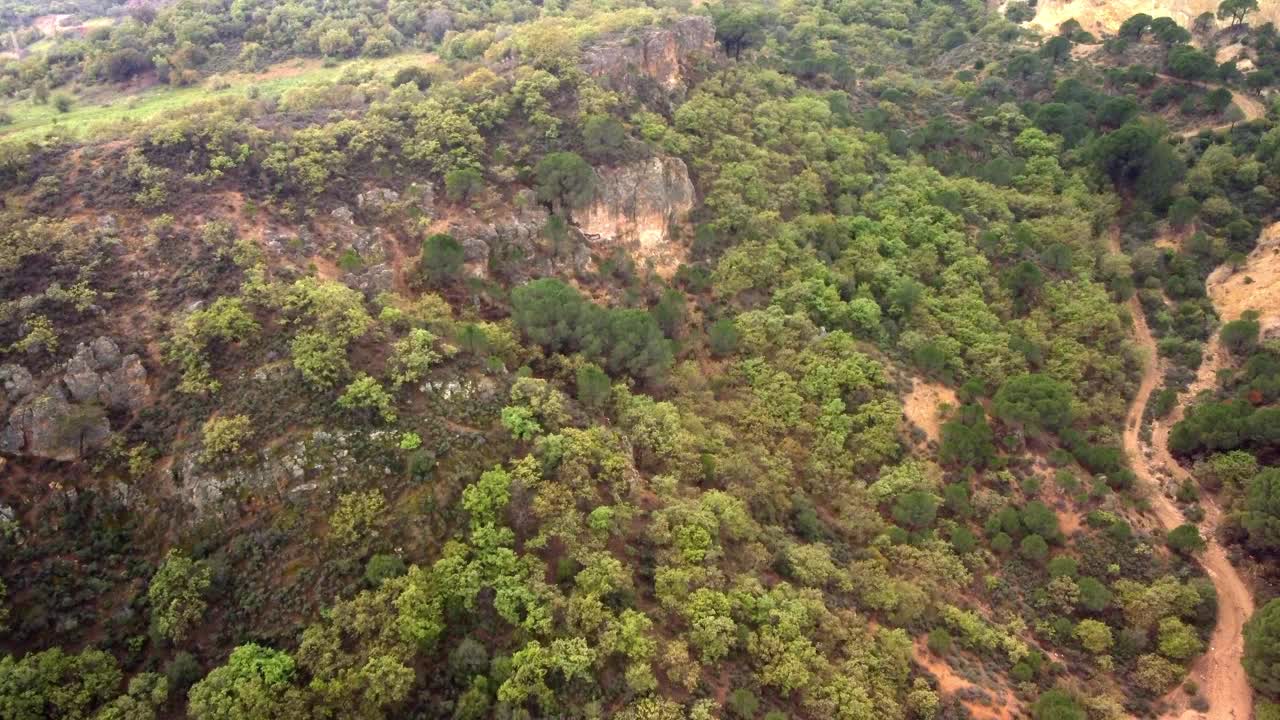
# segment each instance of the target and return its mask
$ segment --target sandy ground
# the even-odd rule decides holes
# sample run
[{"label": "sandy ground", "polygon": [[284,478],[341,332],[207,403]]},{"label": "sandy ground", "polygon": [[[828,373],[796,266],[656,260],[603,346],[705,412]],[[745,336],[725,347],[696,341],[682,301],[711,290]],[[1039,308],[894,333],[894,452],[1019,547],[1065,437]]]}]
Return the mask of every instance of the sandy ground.
[{"label": "sandy ground", "polygon": [[[1215,505],[1205,499],[1207,547],[1199,559],[1218,593],[1218,618],[1206,652],[1193,665],[1191,676],[1199,685],[1201,694],[1208,700],[1210,709],[1204,714],[1187,708],[1166,713],[1165,717],[1180,720],[1247,720],[1252,717],[1252,691],[1240,661],[1243,651],[1242,627],[1255,610],[1252,595],[1213,536],[1220,514]],[[1123,440],[1135,473],[1147,485],[1153,513],[1164,528],[1173,528],[1186,521],[1164,490],[1167,478],[1170,486],[1191,476],[1173,460],[1167,449],[1168,427],[1181,416],[1183,404],[1201,388],[1213,383],[1213,374],[1220,363],[1221,349],[1211,347],[1190,391],[1182,396],[1171,418],[1153,427],[1152,447],[1141,444],[1139,432],[1147,404],[1162,375],[1154,338],[1147,325],[1139,301],[1134,296],[1129,303],[1135,326],[1135,339],[1148,355],[1147,365],[1127,420]],[[1185,694],[1176,690],[1165,699],[1182,703]],[[1112,236],[1112,250],[1119,251],[1118,229]]]},{"label": "sandy ground", "polygon": [[[917,664],[937,678],[941,695],[952,695],[976,685],[960,676],[951,666],[928,650],[924,638],[915,640],[913,648],[913,658]],[[1006,688],[993,689],[988,687],[982,687],[988,694],[996,698],[996,702],[1003,703],[998,708],[968,701],[961,701],[974,720],[1009,720],[1014,717],[1017,703]]]},{"label": "sandy ground", "polygon": [[924,430],[930,440],[939,441],[942,421],[938,407],[945,402],[953,408],[958,407],[959,403],[955,391],[945,385],[915,378],[912,390],[903,400],[903,413],[909,421]]},{"label": "sandy ground", "polygon": [[[1049,32],[1056,32],[1061,23],[1074,18],[1087,30],[1096,33],[1102,32],[1114,33],[1123,21],[1138,13],[1146,13],[1154,17],[1169,16],[1185,27],[1191,27],[1196,17],[1205,12],[1216,12],[1220,0],[1039,0],[1036,18],[1029,24]],[[1280,3],[1263,1],[1260,5],[1260,11],[1249,16],[1249,22],[1255,26],[1268,22],[1280,22]]]},{"label": "sandy ground", "polygon": [[1209,294],[1221,318],[1225,322],[1237,319],[1247,310],[1257,311],[1265,330],[1280,325],[1280,223],[1276,223],[1264,230],[1257,246],[1249,255],[1243,268],[1237,272],[1226,266],[1221,266],[1211,274],[1207,282]]}]

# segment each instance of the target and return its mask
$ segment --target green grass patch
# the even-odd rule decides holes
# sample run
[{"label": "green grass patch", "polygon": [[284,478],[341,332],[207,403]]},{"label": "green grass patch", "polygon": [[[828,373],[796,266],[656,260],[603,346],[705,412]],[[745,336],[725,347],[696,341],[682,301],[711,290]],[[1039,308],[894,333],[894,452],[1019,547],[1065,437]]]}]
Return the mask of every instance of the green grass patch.
[{"label": "green grass patch", "polygon": [[431,63],[435,61],[433,54],[409,53],[371,60],[363,59],[327,66],[317,59],[291,60],[273,66],[259,73],[233,73],[205,79],[201,85],[179,88],[161,85],[132,93],[104,93],[99,86],[79,94],[63,92],[74,97],[71,109],[65,113],[58,112],[52,101],[41,106],[28,100],[12,104],[6,108],[14,122],[0,128],[0,138],[9,139],[21,138],[34,139],[51,132],[80,138],[110,129],[121,124],[131,125],[194,103],[223,97],[244,96],[254,86],[262,97],[277,96],[291,89],[335,81],[352,65],[362,64],[381,74],[389,74],[405,66]]}]

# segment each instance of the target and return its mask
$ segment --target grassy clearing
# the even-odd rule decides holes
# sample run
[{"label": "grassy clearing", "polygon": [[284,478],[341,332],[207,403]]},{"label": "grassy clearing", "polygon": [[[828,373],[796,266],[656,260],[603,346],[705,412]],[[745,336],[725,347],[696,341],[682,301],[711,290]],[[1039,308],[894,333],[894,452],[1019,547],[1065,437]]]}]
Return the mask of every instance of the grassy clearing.
[{"label": "grassy clearing", "polygon": [[435,56],[424,53],[411,53],[373,60],[356,60],[326,67],[321,61],[314,59],[291,60],[270,67],[260,73],[233,73],[205,79],[201,85],[183,88],[160,85],[132,93],[85,93],[73,96],[72,108],[66,113],[58,112],[51,101],[43,106],[27,101],[12,103],[3,109],[13,117],[14,122],[0,129],[0,138],[36,138],[50,132],[79,137],[107,131],[114,126],[142,122],[162,113],[202,101],[245,94],[250,87],[255,87],[262,97],[278,95],[294,88],[333,81],[351,66],[361,64],[371,67],[378,73],[388,74],[403,67],[434,62]]}]

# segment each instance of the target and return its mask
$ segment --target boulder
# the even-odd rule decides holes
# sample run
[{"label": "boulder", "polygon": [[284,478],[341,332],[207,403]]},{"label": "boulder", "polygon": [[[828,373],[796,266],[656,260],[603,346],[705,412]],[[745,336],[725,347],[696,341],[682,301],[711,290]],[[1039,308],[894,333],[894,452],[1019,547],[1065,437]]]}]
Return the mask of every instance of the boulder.
[{"label": "boulder", "polygon": [[114,410],[136,411],[144,405],[148,392],[146,371],[137,355],[122,356],[118,347],[110,338],[98,337],[91,343],[79,345],[75,354],[65,367],[62,380],[72,400],[77,403],[97,403]]},{"label": "boulder", "polygon": [[364,293],[368,296],[375,296],[380,292],[392,290],[394,286],[395,276],[394,270],[388,263],[372,265],[356,273],[348,273],[341,278],[345,284]]},{"label": "boulder", "polygon": [[477,277],[486,277],[490,253],[490,249],[488,243],[478,237],[471,237],[461,240],[467,270],[470,275]]},{"label": "boulder", "polygon": [[510,280],[517,283],[550,274],[553,270],[550,263],[541,258],[543,241],[541,235],[549,216],[544,207],[533,205],[487,223],[481,222],[473,216],[451,222],[448,232],[462,245],[465,255],[465,271],[472,277],[488,277],[490,254],[499,252],[504,256],[516,256],[523,259],[520,263],[506,269]]},{"label": "boulder", "polygon": [[34,383],[32,375],[25,367],[13,364],[0,365],[0,386],[9,402],[16,402],[34,391]]},{"label": "boulder", "polygon": [[353,223],[354,215],[350,208],[344,205],[341,205],[331,211],[330,216],[342,223],[350,224]]}]

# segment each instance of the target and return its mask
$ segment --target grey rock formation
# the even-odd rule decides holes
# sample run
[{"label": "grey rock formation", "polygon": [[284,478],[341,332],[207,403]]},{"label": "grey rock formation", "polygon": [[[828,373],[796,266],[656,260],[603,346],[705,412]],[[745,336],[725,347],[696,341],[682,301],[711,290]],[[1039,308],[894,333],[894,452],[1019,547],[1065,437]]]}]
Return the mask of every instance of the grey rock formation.
[{"label": "grey rock formation", "polygon": [[467,273],[474,277],[488,277],[490,255],[495,252],[518,256],[524,259],[517,267],[508,268],[511,280],[518,282],[549,274],[553,271],[551,263],[540,257],[544,255],[542,233],[549,216],[545,209],[539,206],[530,206],[503,217],[494,218],[493,222],[484,223],[474,216],[452,222],[448,231],[464,248]]},{"label": "grey rock formation", "polygon": [[122,356],[118,346],[108,338],[99,337],[91,343],[79,345],[75,354],[65,367],[62,381],[74,403],[96,403],[114,410],[137,411],[145,403],[147,392],[146,373],[137,355]]},{"label": "grey rock formation", "polygon": [[67,461],[80,457],[87,451],[105,444],[111,432],[106,410],[134,413],[144,407],[149,394],[146,370],[137,354],[124,355],[110,338],[100,337],[89,343],[81,343],[63,370],[62,375],[37,393],[30,373],[18,366],[9,365],[0,367],[0,373],[9,401],[15,403],[0,434],[0,452]]},{"label": "grey rock formation", "polygon": [[353,222],[354,218],[354,215],[350,208],[344,205],[340,205],[329,213],[332,217],[340,222],[349,224]]},{"label": "grey rock formation", "polygon": [[30,394],[35,388],[32,375],[25,367],[13,364],[0,365],[0,386],[3,390],[8,401],[15,402]]},{"label": "grey rock formation", "polygon": [[400,200],[400,194],[388,188],[375,188],[362,193],[357,196],[357,206],[361,211],[377,213],[384,211],[390,205]]},{"label": "grey rock formation", "polygon": [[0,434],[0,452],[67,461],[80,457],[85,451],[102,445],[110,435],[108,420],[100,407],[93,405],[72,405],[60,383],[53,383],[37,395],[27,398],[11,412],[7,426]]},{"label": "grey rock formation", "polygon": [[667,25],[623,32],[592,44],[583,52],[582,67],[590,75],[600,79],[611,89],[629,95],[642,95],[646,85],[655,86],[668,93],[685,91],[688,69],[699,58],[713,57],[716,52],[715,29],[708,17],[690,15]]},{"label": "grey rock formation", "polygon": [[394,269],[388,263],[381,263],[364,268],[359,272],[345,274],[342,279],[345,284],[366,294],[371,297],[381,292],[393,290],[395,277]]}]

